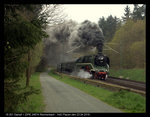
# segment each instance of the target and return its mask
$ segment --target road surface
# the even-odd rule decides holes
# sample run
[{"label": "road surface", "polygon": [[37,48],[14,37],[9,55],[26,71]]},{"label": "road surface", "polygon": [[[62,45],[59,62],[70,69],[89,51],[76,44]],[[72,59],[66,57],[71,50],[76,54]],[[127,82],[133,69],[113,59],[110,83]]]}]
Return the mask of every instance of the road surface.
[{"label": "road surface", "polygon": [[42,89],[42,94],[43,94],[46,106],[44,112],[81,112],[85,113],[83,112],[95,113],[93,112],[99,113],[103,112],[106,113],[113,112],[118,113],[116,112],[121,112],[120,110],[113,107],[99,100],[92,96],[91,96],[80,90],[71,86],[60,81],[55,79],[48,75],[48,73],[44,72],[40,74],[40,78]]}]

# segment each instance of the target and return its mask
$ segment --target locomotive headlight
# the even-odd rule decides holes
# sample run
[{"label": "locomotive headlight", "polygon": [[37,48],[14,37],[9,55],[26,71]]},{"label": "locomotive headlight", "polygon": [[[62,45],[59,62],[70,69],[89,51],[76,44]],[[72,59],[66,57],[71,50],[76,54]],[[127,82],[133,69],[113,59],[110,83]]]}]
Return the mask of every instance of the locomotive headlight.
[{"label": "locomotive headlight", "polygon": [[98,58],[101,60],[103,60],[105,58],[102,56]]}]

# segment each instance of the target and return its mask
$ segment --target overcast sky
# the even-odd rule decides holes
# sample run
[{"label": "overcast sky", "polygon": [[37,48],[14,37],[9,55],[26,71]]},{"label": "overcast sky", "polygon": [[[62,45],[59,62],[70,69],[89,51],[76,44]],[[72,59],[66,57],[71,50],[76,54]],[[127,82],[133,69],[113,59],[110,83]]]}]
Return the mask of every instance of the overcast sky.
[{"label": "overcast sky", "polygon": [[99,17],[100,19],[103,15],[106,19],[109,15],[116,16],[117,18],[121,18],[121,16],[124,16],[124,10],[127,5],[130,7],[130,10],[132,13],[134,6],[133,4],[84,4],[86,5],[82,4],[65,4],[63,5],[64,9],[64,13],[65,13],[69,16],[66,18],[71,19],[80,23],[81,22],[82,22],[87,19],[88,20],[92,21],[93,22],[98,23]]}]

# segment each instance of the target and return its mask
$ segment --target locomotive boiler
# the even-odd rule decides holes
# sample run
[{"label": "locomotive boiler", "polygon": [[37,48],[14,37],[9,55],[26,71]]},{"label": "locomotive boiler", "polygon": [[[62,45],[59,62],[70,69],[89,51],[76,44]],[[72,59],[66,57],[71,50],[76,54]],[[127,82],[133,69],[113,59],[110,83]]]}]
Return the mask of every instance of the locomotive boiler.
[{"label": "locomotive boiler", "polygon": [[57,71],[62,72],[70,72],[70,73],[74,71],[80,71],[78,70],[83,69],[83,70],[88,72],[93,75],[92,76],[91,78],[94,79],[99,79],[106,80],[108,78],[110,63],[109,57],[106,56],[101,53],[96,54],[98,55],[90,55],[81,57],[76,60],[77,61],[72,62],[62,63],[57,66]]}]

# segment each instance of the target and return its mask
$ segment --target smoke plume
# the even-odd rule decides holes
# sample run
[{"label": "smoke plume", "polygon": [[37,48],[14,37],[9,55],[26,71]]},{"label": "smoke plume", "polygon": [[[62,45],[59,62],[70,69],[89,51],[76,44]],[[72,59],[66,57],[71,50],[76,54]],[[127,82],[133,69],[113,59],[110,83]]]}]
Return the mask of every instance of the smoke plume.
[{"label": "smoke plume", "polygon": [[102,31],[97,24],[91,22],[87,20],[86,20],[82,23],[81,24],[81,25],[78,30],[78,34],[80,38],[80,43],[81,43],[85,46],[90,46],[97,47],[98,52],[102,52],[103,45],[104,41],[104,37]]},{"label": "smoke plume", "polygon": [[83,56],[90,53],[91,52],[96,52],[94,48],[97,48],[98,52],[102,52],[103,44],[104,40],[102,31],[101,30],[98,25],[87,20],[80,24],[77,23],[71,20],[69,21],[67,21],[62,24],[55,27],[46,28],[48,29],[46,31],[49,36],[49,38],[45,39],[44,42],[45,47],[44,48],[44,54],[42,58],[43,60],[41,61],[45,62],[44,64],[52,66],[57,66],[57,64],[64,62],[74,61],[75,60],[81,56]]}]

